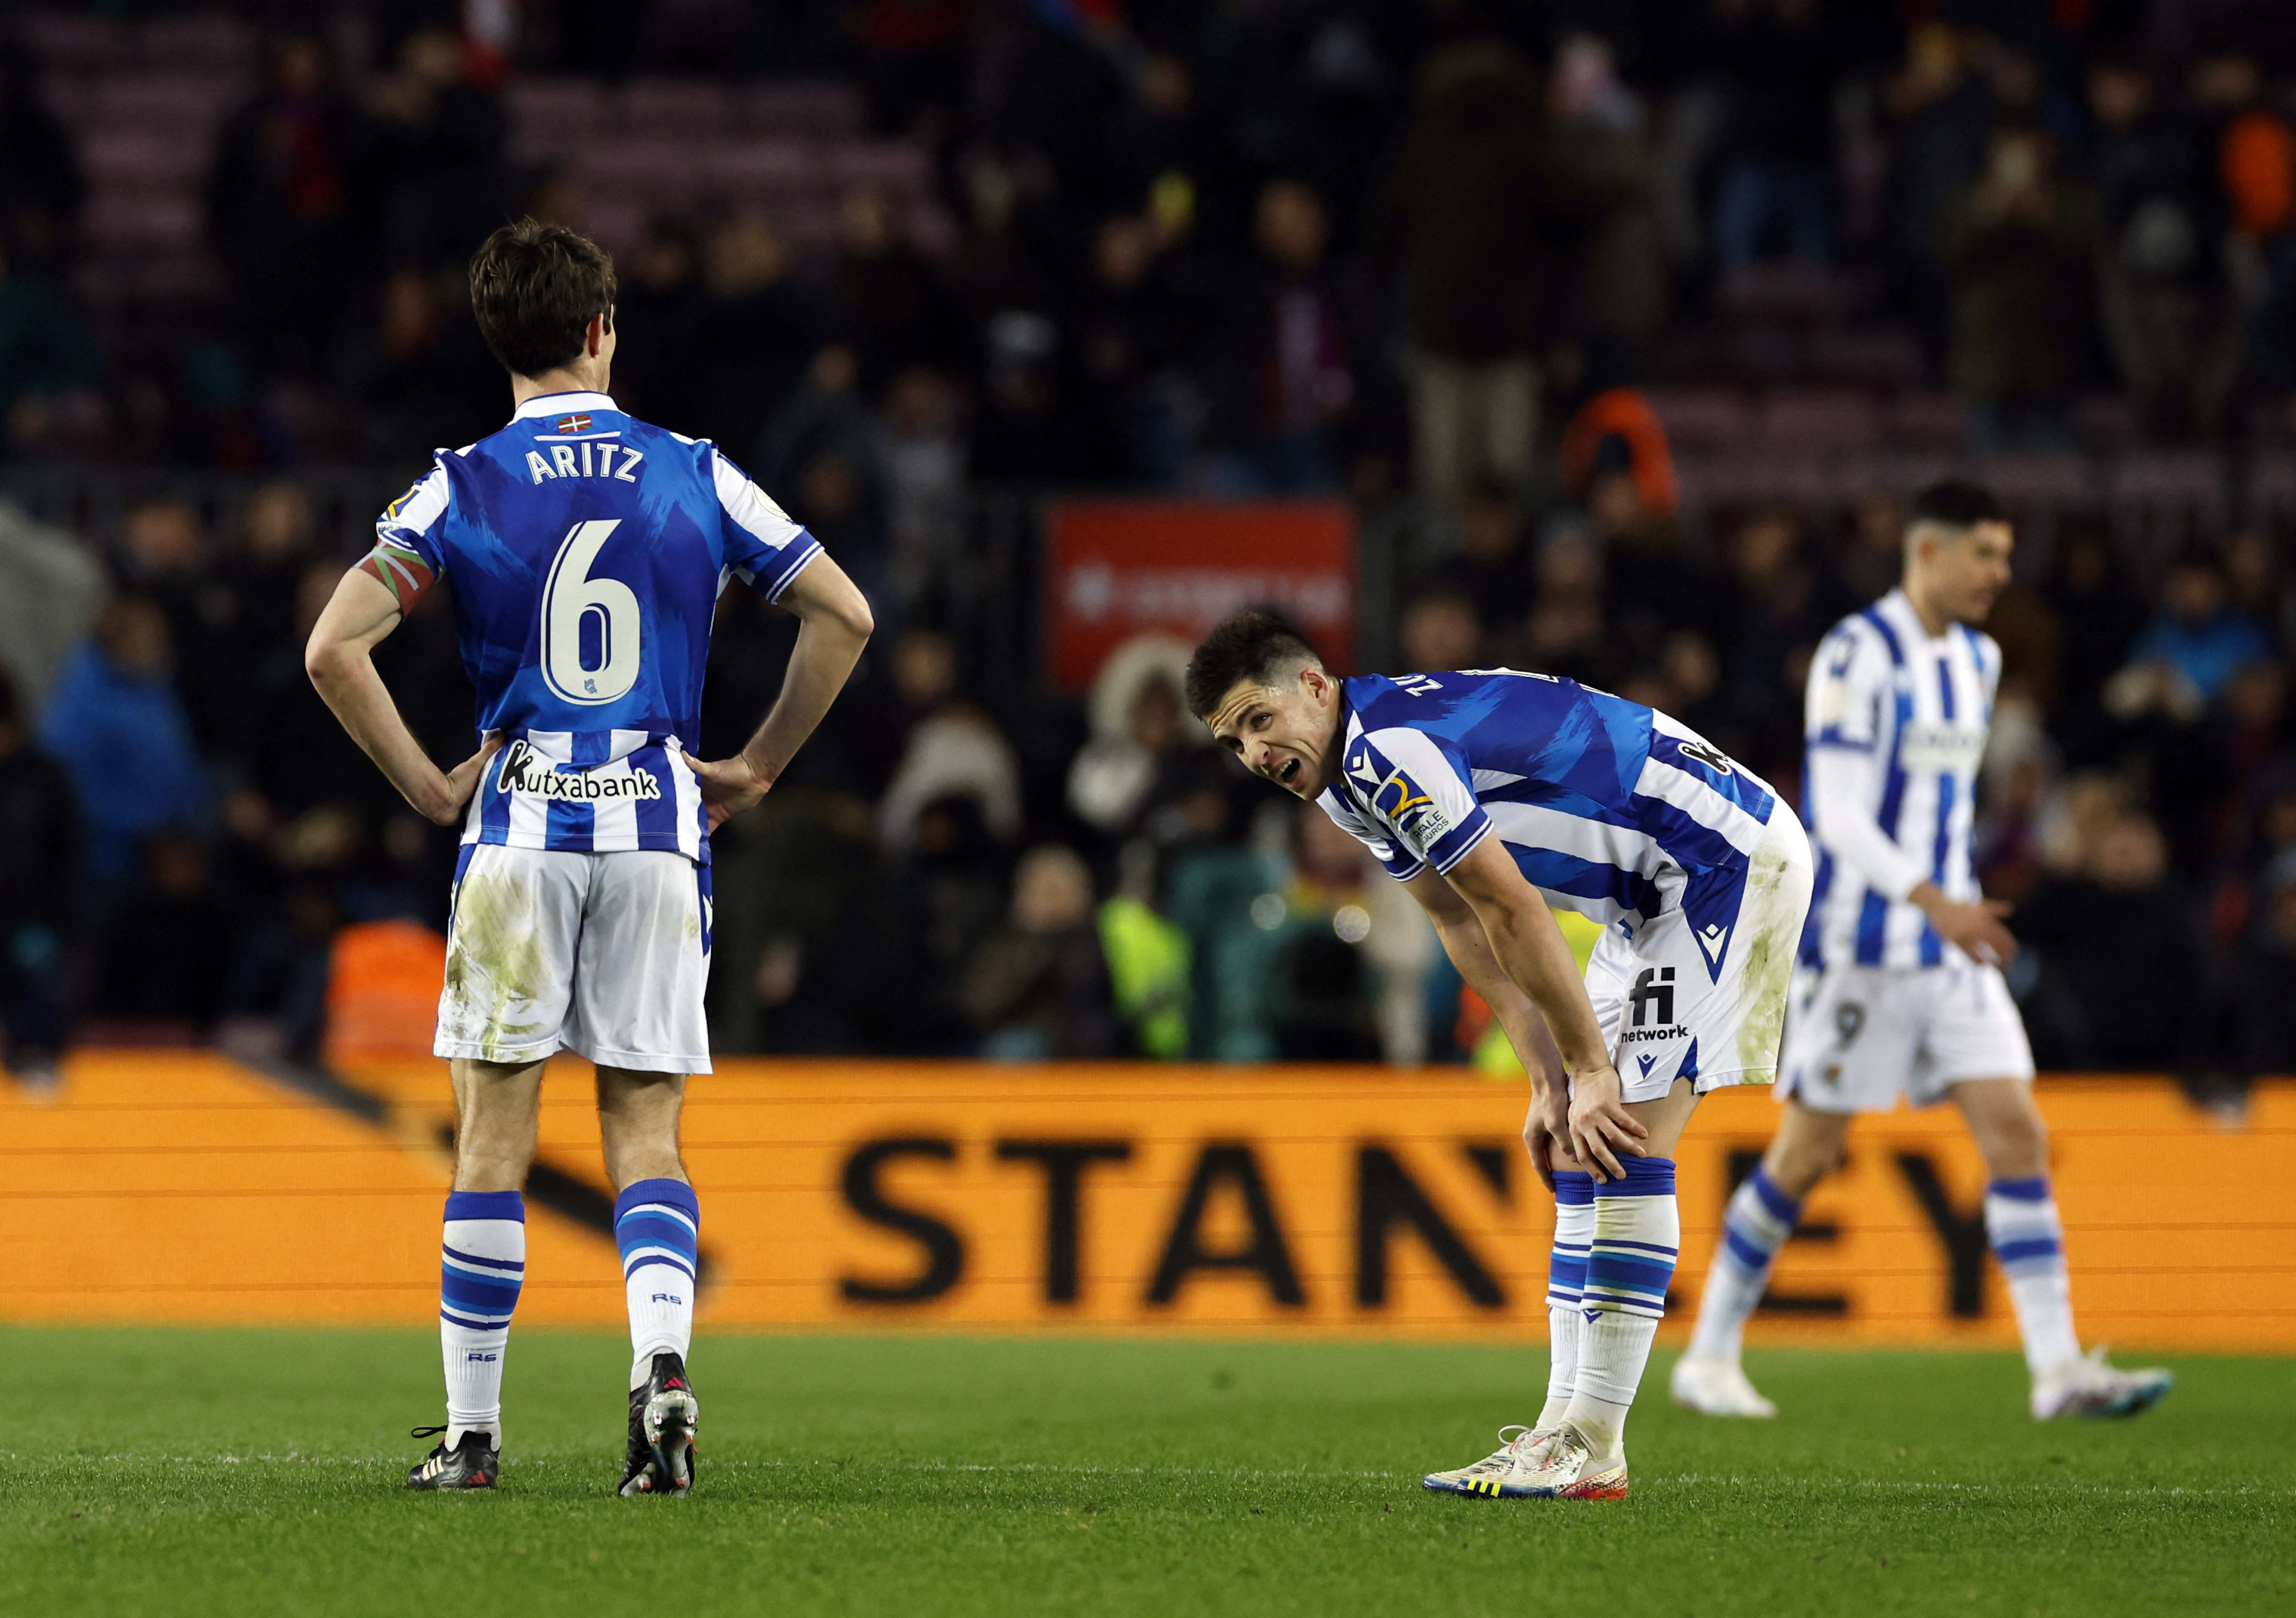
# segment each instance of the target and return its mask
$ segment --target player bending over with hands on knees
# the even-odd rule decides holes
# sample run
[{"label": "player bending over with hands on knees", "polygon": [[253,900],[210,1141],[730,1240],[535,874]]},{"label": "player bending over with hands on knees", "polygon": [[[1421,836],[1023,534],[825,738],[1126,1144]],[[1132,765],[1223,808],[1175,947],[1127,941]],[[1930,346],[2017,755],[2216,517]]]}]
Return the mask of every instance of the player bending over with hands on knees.
[{"label": "player bending over with hands on knees", "polygon": [[[1189,706],[1249,768],[1321,808],[1367,847],[1427,909],[1450,960],[1492,1008],[1531,1076],[1526,1145],[1558,1203],[1548,1302],[1553,1358],[1545,1408],[1486,1460],[1425,1478],[1428,1489],[1490,1497],[1624,1499],[1628,1488],[1622,1433],[1663,1308],[1680,1238],[1671,1153],[1702,1092],[1772,1080],[1793,957],[1812,889],[1811,854],[1799,822],[1764,784],[1667,715],[1556,677],[1499,669],[1337,678],[1290,628],[1264,614],[1245,614],[1220,624],[1195,653],[1185,678]],[[1549,906],[1576,909],[1606,925],[1582,981]]]},{"label": "player bending over with hands on knees", "polygon": [[[525,1265],[523,1186],[535,1149],[543,1063],[562,1048],[591,1059],[634,1345],[623,1493],[683,1493],[692,1485],[698,1405],[685,1367],[693,1321],[700,1210],[677,1150],[685,1077],[710,1071],[703,1001],[710,940],[709,832],[767,793],[848,680],[873,624],[866,602],[843,571],[716,448],[626,415],[609,395],[616,280],[609,257],[574,232],[527,220],[496,231],[471,261],[472,303],[489,348],[511,374],[513,417],[474,446],[437,453],[432,468],[381,515],[375,548],[340,584],[310,635],[306,661],[314,684],[347,729],[414,808],[439,824],[463,823],[434,1052],[451,1060],[456,1120],[455,1179],[445,1209],[440,1317],[447,1408],[440,1441],[407,1479],[419,1491],[492,1487],[499,1471],[503,1359]],[[477,694],[478,752],[442,773],[407,730],[369,656],[431,582],[450,579],[462,657]],[[693,757],[714,607],[730,579],[797,614],[800,628],[776,703],[739,755],[710,763]]]},{"label": "player bending over with hands on knees", "polygon": [[1988,1239],[2006,1277],[2032,1377],[2030,1409],[2036,1418],[2135,1414],[2165,1396],[2173,1379],[2166,1370],[2122,1371],[2080,1351],[2073,1326],[2060,1222],[2049,1187],[2046,1131],[2033,1096],[2030,1048],[2001,971],[2017,947],[2001,920],[2008,907],[1983,900],[1970,856],[1974,792],[2002,661],[1999,646],[1976,628],[2009,580],[2013,531],[1997,498],[1976,485],[1948,480],[1923,491],[1908,513],[1901,587],[1836,625],[1821,645],[1808,676],[1805,805],[1821,858],[1785,1035],[1781,1124],[1761,1163],[1732,1196],[1689,1351],[1676,1362],[1670,1384],[1677,1402],[1713,1416],[1775,1416],[1740,1368],[1742,1334],[1809,1190],[1841,1162],[1854,1114],[1892,1110],[1901,1093],[1918,1106],[1951,1099],[1962,1112],[1989,1173],[1984,1211]]}]

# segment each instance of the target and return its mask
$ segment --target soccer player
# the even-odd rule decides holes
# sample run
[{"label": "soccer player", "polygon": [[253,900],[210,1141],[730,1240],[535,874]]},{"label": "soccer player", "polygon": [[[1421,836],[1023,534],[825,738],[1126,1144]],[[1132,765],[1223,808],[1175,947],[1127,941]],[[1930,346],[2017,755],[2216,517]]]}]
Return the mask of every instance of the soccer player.
[{"label": "soccer player", "polygon": [[1821,858],[1784,1043],[1782,1122],[1762,1162],[1730,1200],[1691,1345],[1670,1377],[1676,1401],[1711,1416],[1775,1416],[1741,1369],[1742,1334],[1808,1192],[1841,1162],[1853,1115],[1950,1100],[1960,1109],[1989,1173],[1983,1212],[1992,1249],[2005,1273],[2031,1376],[2032,1417],[2132,1415],[2161,1399],[2173,1381],[2167,1370],[2122,1371],[2080,1351],[2073,1326],[2059,1217],[2049,1189],[2046,1130],[2033,1097],[2030,1049],[2000,967],[2015,953],[2003,903],[1984,901],[1972,866],[1971,839],[1975,783],[2002,663],[1998,645],[1975,628],[2009,580],[2013,533],[2001,505],[1985,489],[1948,480],[1923,491],[1909,509],[1901,587],[1837,624],[1822,643],[1808,678],[1806,807]]},{"label": "soccer player", "polygon": [[[498,1470],[504,1356],[525,1264],[523,1187],[535,1147],[543,1064],[562,1048],[592,1059],[634,1348],[623,1494],[687,1491],[699,1409],[685,1365],[692,1329],[700,1211],[677,1150],[685,1076],[710,1072],[703,999],[710,940],[709,832],[759,801],[816,726],[852,670],[873,624],[865,599],[822,548],[714,448],[627,416],[609,396],[617,279],[608,255],[574,232],[521,220],[490,235],[470,265],[471,301],[488,345],[510,373],[514,411],[505,428],[474,445],[436,454],[432,468],[381,516],[376,546],[341,582],[311,633],[306,661],[316,686],[350,734],[415,809],[440,825],[463,819],[434,1052],[450,1059],[457,1118],[455,1179],[445,1208],[440,1316],[447,1407],[441,1441],[407,1478],[418,1491],[493,1487]],[[450,579],[462,655],[477,695],[478,752],[443,773],[411,735],[371,662],[372,651],[438,578]],[[739,755],[710,763],[693,757],[713,610],[729,578],[796,613],[801,624],[776,703]]]},{"label": "soccer player", "polygon": [[[1492,1008],[1531,1075],[1526,1145],[1558,1203],[1548,1302],[1553,1359],[1546,1399],[1535,1424],[1502,1429],[1503,1448],[1480,1462],[1425,1478],[1427,1489],[1489,1497],[1624,1499],[1628,1488],[1622,1432],[1663,1310],[1680,1234],[1671,1152],[1702,1092],[1772,1079],[1794,954],[1812,888],[1810,851],[1800,823],[1765,784],[1665,714],[1554,676],[1492,669],[1338,679],[1298,636],[1267,615],[1247,614],[1220,623],[1194,653],[1185,678],[1189,706],[1250,769],[1322,809],[1365,845],[1425,908],[1452,962]],[[1577,910],[1606,925],[1582,981],[1549,905]]]}]

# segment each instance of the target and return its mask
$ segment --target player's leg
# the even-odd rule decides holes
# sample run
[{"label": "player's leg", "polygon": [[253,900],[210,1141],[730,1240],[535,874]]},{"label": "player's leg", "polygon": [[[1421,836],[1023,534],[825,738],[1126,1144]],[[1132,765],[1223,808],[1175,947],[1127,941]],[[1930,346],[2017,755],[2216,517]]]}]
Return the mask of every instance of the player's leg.
[{"label": "player's leg", "polygon": [[1679,1078],[1662,1097],[1628,1104],[1628,1109],[1647,1129],[1644,1155],[1620,1158],[1624,1176],[1595,1185],[1595,1217],[1583,1293],[1578,1365],[1572,1394],[1561,1423],[1566,1435],[1576,1434],[1587,1452],[1564,1487],[1574,1498],[1606,1498],[1625,1493],[1624,1432],[1628,1415],[1644,1374],[1673,1273],[1681,1237],[1673,1154],[1698,1099],[1693,1080]]},{"label": "player's leg", "polygon": [[646,1447],[632,1492],[651,1492],[660,1479],[692,1481],[678,1435],[690,1443],[696,1410],[684,1365],[691,1345],[698,1261],[699,1209],[677,1150],[677,1129],[685,1076],[601,1067],[597,1076],[599,1109],[607,1171],[616,1188],[615,1234],[623,1265],[633,1357],[629,1382],[637,1429]]},{"label": "player's leg", "polygon": [[451,1066],[456,1112],[455,1171],[445,1208],[441,1245],[440,1341],[447,1393],[447,1418],[440,1443],[409,1475],[410,1487],[436,1489],[490,1486],[496,1471],[502,1434],[501,1392],[510,1326],[522,1285],[525,1260],[524,1208],[521,1192],[535,1148],[542,1066],[457,1060]]},{"label": "player's leg", "polygon": [[525,1269],[523,1187],[534,1153],[543,1060],[560,1047],[579,916],[579,894],[572,880],[581,856],[489,845],[467,848],[456,882],[435,1052],[449,1058],[456,1113],[455,1170],[442,1231],[440,1326],[448,1410],[441,1443],[408,1476],[411,1488],[437,1489],[490,1486],[496,1473],[502,1437],[501,1395],[508,1335]]},{"label": "player's leg", "polygon": [[2122,1371],[2110,1366],[2100,1352],[2084,1358],[2074,1326],[2061,1221],[2048,1178],[2047,1135],[2029,1079],[1991,1078],[1959,1081],[1949,1088],[1987,1165],[1988,1181],[1984,1207],[1988,1241],[2006,1279],[2032,1379],[2030,1409],[2037,1420],[2072,1414],[2099,1416],[2136,1414],[2165,1396],[2174,1377],[2161,1369]]},{"label": "player's leg", "polygon": [[678,1124],[686,1075],[709,1070],[703,998],[708,959],[708,871],[675,853],[644,850],[594,855],[568,1043],[597,1062],[600,1121],[608,1170],[617,1190],[616,1236],[622,1260],[634,1351],[622,1494],[684,1493],[692,1483],[699,1409],[686,1368],[693,1315],[700,1211],[678,1152]]},{"label": "player's leg", "polygon": [[1736,1189],[1726,1209],[1723,1236],[1710,1264],[1691,1344],[1673,1367],[1670,1388],[1677,1402],[1713,1416],[1774,1417],[1776,1407],[1753,1389],[1741,1365],[1743,1330],[1766,1289],[1775,1254],[1797,1225],[1805,1196],[1842,1161],[1851,1115],[1823,1111],[1790,1098],[1763,1160]]}]

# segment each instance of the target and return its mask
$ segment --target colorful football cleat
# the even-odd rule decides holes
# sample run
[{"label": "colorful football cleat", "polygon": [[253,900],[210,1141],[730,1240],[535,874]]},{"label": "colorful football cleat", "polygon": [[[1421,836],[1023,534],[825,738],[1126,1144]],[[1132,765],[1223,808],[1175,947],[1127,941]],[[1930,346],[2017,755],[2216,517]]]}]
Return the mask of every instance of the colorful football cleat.
[{"label": "colorful football cleat", "polygon": [[[409,1471],[406,1485],[412,1491],[432,1491],[494,1489],[499,1470],[499,1450],[489,1443],[491,1435],[481,1429],[466,1430],[460,1442],[451,1450],[442,1439],[425,1459]],[[439,1436],[448,1432],[445,1425],[411,1428],[410,1437]]]},{"label": "colorful football cleat", "polygon": [[2109,1363],[2101,1346],[2079,1360],[2035,1379],[2030,1396],[2030,1411],[2036,1421],[2073,1416],[2095,1418],[2125,1417],[2140,1413],[2164,1399],[2174,1385],[2174,1373],[2161,1367],[2122,1371]]}]

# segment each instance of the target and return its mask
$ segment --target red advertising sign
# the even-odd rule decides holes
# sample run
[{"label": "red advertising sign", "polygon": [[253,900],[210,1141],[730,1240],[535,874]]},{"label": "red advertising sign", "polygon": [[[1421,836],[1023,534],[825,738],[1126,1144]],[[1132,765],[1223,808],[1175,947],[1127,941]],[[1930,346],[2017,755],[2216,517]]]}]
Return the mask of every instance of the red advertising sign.
[{"label": "red advertising sign", "polygon": [[1355,607],[1354,517],[1340,502],[1086,501],[1057,503],[1048,512],[1047,635],[1052,678],[1062,688],[1087,686],[1111,651],[1135,636],[1153,633],[1195,641],[1224,617],[1250,607],[1266,607],[1283,613],[1335,667],[1349,668],[1352,656]]}]

